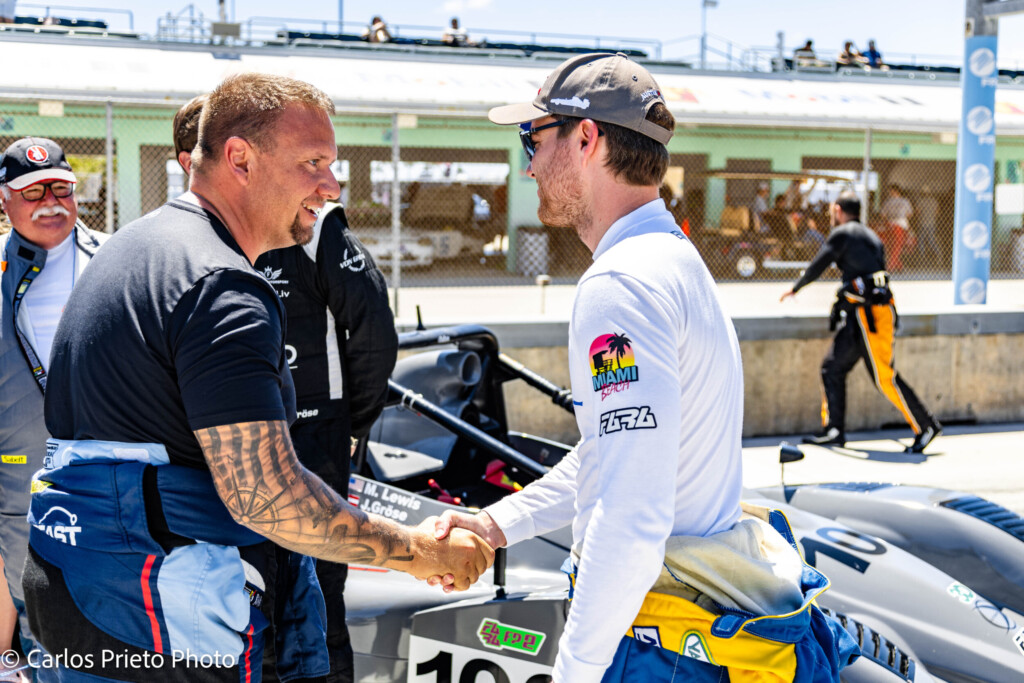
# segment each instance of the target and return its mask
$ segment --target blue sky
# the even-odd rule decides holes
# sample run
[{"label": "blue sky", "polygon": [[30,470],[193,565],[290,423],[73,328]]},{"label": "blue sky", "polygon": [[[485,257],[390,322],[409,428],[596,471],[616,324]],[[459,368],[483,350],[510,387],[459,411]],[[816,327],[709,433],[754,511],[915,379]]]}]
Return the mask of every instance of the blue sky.
[{"label": "blue sky", "polygon": [[[702,0],[374,0],[308,0],[298,3],[264,0],[227,0],[227,9],[238,21],[254,16],[338,20],[340,3],[346,21],[364,23],[374,14],[380,14],[391,24],[442,27],[451,16],[458,16],[472,38],[486,37],[488,29],[496,29],[646,38],[662,41],[665,57],[694,58],[698,52]],[[890,61],[908,61],[915,55],[920,63],[932,55],[960,59],[963,41],[964,0],[859,0],[853,4],[831,0],[718,0],[718,7],[707,9],[707,31],[732,41],[734,54],[739,54],[747,47],[773,47],[779,30],[785,32],[787,46],[793,47],[811,37],[820,52],[835,51],[849,38],[862,48],[871,37]],[[188,4],[181,0],[60,0],[61,6],[128,8],[133,11],[136,31],[154,34],[158,16],[181,11]],[[1024,69],[1024,16],[1003,19],[1000,28],[1000,62],[1003,67]],[[209,18],[217,17],[217,0],[198,0],[193,4]],[[41,12],[29,4],[19,0],[19,15]],[[430,32],[409,30],[405,35],[424,35]],[[725,50],[725,44],[719,41],[710,43]],[[119,19],[120,28],[127,28],[126,19]],[[83,10],[81,17],[96,14]],[[73,14],[66,9],[54,14]]]}]

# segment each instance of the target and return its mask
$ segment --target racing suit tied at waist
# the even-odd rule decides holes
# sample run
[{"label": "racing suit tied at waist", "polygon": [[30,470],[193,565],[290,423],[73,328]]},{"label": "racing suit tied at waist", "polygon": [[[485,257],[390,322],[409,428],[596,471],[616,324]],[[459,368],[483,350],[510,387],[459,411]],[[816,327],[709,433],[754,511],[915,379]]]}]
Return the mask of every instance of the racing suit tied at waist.
[{"label": "racing suit tied at waist", "polygon": [[894,326],[898,326],[898,316],[893,305],[893,298],[889,284],[890,280],[888,272],[881,270],[866,276],[858,276],[846,282],[837,290],[836,299],[830,314],[830,331],[834,331],[845,324],[845,318],[852,311],[859,307],[864,309],[869,329],[873,334],[876,330],[873,306],[893,306]]},{"label": "racing suit tied at waist", "polygon": [[860,655],[855,641],[838,622],[824,615],[813,602],[829,585],[828,578],[802,560],[785,516],[777,510],[743,504],[744,515],[730,530],[707,537],[680,536],[668,538],[663,568],[605,674],[604,682],[645,680],[654,670],[696,681],[718,681],[725,668],[731,681],[839,681],[839,671]]},{"label": "racing suit tied at waist", "polygon": [[[194,655],[240,656],[251,634],[258,636],[268,624],[259,609],[266,586],[261,573],[243,559],[247,549],[267,542],[264,537],[236,523],[218,495],[209,472],[170,464],[164,445],[95,441],[49,440],[44,467],[33,476],[29,516],[31,545],[46,561],[58,567],[77,606],[91,622],[111,636],[141,648],[162,653],[187,652]],[[302,558],[310,571],[292,568],[290,594],[278,597],[287,603],[296,598],[308,604],[289,607],[292,613],[309,614],[311,619],[288,624],[295,637],[277,638],[278,643],[323,643],[324,602],[309,558]],[[312,669],[328,671],[326,648]],[[309,659],[300,663],[304,672],[311,670]],[[293,677],[279,668],[282,680]],[[162,513],[163,521],[151,518]]]}]

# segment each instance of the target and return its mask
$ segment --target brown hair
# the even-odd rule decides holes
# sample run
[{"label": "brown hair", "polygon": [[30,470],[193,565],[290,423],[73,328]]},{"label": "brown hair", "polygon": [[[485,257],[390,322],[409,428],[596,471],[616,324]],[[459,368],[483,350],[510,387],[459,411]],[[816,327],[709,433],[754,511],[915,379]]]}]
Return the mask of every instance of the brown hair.
[{"label": "brown hair", "polygon": [[201,111],[208,98],[207,93],[197,96],[181,107],[175,115],[173,121],[173,134],[176,158],[182,152],[191,153],[196,146],[198,139],[198,128]]},{"label": "brown hair", "polygon": [[[607,139],[608,151],[606,166],[628,185],[642,186],[661,185],[668,167],[669,157],[667,146],[641,133],[618,125],[597,121],[599,127],[604,133]],[[675,119],[667,107],[659,102],[651,107],[645,118],[670,131],[675,129]],[[554,116],[559,120],[569,120],[573,124],[559,127],[558,137],[567,137],[582,117]]]},{"label": "brown hair", "polygon": [[206,159],[215,159],[218,152],[231,137],[241,137],[256,149],[268,151],[274,148],[272,133],[278,120],[288,106],[296,104],[312,109],[319,109],[332,116],[335,112],[334,104],[325,93],[308,83],[287,77],[260,73],[243,73],[228,77],[210,93],[201,113],[198,129],[198,143],[194,150],[192,162],[198,172],[202,171]]}]

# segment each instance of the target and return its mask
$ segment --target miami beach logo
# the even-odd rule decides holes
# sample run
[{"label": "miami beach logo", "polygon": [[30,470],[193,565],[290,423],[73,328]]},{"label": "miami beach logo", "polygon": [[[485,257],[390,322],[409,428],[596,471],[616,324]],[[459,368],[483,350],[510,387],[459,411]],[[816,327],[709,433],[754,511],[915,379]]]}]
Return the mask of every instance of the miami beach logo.
[{"label": "miami beach logo", "polygon": [[624,333],[608,334],[597,337],[592,343],[590,349],[590,365],[592,373],[593,389],[602,393],[602,400],[613,393],[628,389],[631,382],[638,381],[638,372],[632,347],[632,340]]}]

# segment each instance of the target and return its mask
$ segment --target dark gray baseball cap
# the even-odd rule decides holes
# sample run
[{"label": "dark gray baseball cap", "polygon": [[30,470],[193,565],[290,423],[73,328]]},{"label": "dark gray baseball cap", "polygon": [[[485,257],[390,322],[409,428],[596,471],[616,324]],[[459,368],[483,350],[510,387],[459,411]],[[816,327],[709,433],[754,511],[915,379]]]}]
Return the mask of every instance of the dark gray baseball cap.
[{"label": "dark gray baseball cap", "polygon": [[560,115],[587,118],[600,122],[612,123],[643,134],[663,144],[667,144],[674,133],[646,119],[647,113],[655,103],[665,104],[660,88],[648,71],[622,53],[590,53],[571,58],[563,63],[548,76],[533,102],[496,107],[490,110],[488,116],[492,122],[502,125],[522,124],[549,115]]}]

